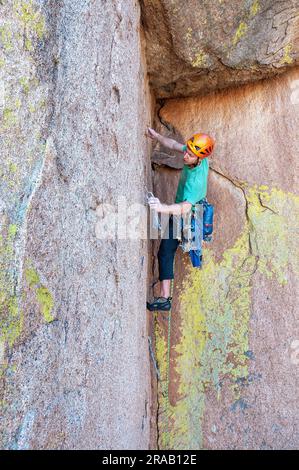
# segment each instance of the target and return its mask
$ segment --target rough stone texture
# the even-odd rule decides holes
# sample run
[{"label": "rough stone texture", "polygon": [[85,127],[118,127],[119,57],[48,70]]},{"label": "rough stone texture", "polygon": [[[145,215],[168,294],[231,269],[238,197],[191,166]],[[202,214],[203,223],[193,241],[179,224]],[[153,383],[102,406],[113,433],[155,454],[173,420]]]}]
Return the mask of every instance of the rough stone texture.
[{"label": "rough stone texture", "polygon": [[[139,449],[157,445],[162,448],[298,448],[298,412],[296,406],[298,383],[297,256],[295,235],[298,222],[297,174],[295,170],[298,139],[299,74],[297,68],[278,78],[188,100],[158,100],[154,114],[147,81],[139,3],[133,0],[1,0],[0,5],[0,136],[1,140],[0,247],[0,364],[1,447],[5,449]],[[158,98],[194,95],[272,76],[298,64],[298,1],[214,1],[141,0],[142,19],[147,41],[147,63],[151,84]],[[190,270],[189,257],[178,252],[171,338],[170,388],[165,390],[167,347],[167,315],[147,325],[145,313],[146,279],[151,277],[153,257],[148,259],[146,240],[98,239],[96,229],[105,215],[101,203],[117,204],[120,195],[130,203],[144,203],[144,188],[151,189],[149,166],[149,147],[143,132],[155,113],[159,130],[183,142],[195,130],[207,130],[216,136],[217,146],[210,176],[209,196],[216,207],[214,245],[205,248],[205,263],[203,271]],[[161,147],[153,149],[154,189],[163,201],[172,203],[182,162]],[[155,333],[155,345],[162,381],[150,383],[147,331]],[[157,393],[157,404],[151,402],[151,392]]]},{"label": "rough stone texture", "polygon": [[96,237],[96,225],[100,220],[101,202],[116,204],[119,196],[125,196],[129,204],[143,201],[149,160],[144,128],[150,123],[151,103],[147,86],[139,22],[140,7],[136,1],[66,0],[62,1],[8,0],[0,3],[0,119],[1,135],[1,344],[1,447],[7,449],[49,448],[68,449],[136,449],[148,447],[150,416],[150,381],[146,317],[144,313],[147,257],[146,241],[139,240],[101,240]]},{"label": "rough stone texture", "polygon": [[295,65],[299,59],[299,5],[298,0],[275,1],[271,0],[204,0],[200,2],[196,0],[142,0],[142,16],[146,34],[148,66],[150,82],[158,97],[188,96],[271,76],[282,71],[287,67]]},{"label": "rough stone texture", "polygon": [[[298,273],[298,250],[296,239],[299,216],[298,179],[299,72],[297,68],[280,77],[198,98],[168,100],[160,111],[160,119],[169,126],[157,125],[162,133],[171,134],[173,129],[186,140],[195,131],[210,132],[216,139],[217,143],[211,166],[209,181],[208,198],[215,206],[215,230],[213,243],[204,247],[204,264],[202,270],[192,269],[188,256],[179,251],[176,256],[174,298],[172,313],[169,386],[167,401],[167,317],[163,314],[158,317],[155,330],[157,357],[162,378],[158,386],[158,435],[160,448],[181,449],[297,449],[299,444],[297,393],[299,384]],[[170,170],[162,166],[163,154],[154,174],[155,192],[162,201],[173,202],[179,173],[177,161]],[[159,146],[153,149],[158,162]],[[206,109],[205,115],[198,114],[198,109]]]}]

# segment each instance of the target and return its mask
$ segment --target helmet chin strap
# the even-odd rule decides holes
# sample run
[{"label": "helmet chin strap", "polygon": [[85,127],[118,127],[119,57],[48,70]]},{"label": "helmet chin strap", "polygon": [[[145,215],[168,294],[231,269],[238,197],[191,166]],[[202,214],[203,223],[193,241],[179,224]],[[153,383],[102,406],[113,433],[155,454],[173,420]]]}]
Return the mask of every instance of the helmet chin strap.
[{"label": "helmet chin strap", "polygon": [[201,163],[201,159],[191,151],[193,156],[197,157],[197,162],[193,164],[189,165],[187,165],[191,168],[195,168],[195,167],[200,165]]},{"label": "helmet chin strap", "polygon": [[200,165],[201,164],[201,160],[198,156],[198,158],[197,162],[189,166],[192,168],[194,168]]}]

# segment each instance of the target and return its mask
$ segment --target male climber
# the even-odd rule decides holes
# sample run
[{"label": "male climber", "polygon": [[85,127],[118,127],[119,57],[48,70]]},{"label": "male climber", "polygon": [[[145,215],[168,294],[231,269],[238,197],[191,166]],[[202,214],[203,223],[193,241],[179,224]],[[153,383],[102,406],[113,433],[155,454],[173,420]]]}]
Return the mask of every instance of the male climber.
[{"label": "male climber", "polygon": [[208,158],[212,153],[214,146],[214,141],[210,136],[201,133],[193,135],[187,142],[186,145],[179,143],[172,139],[162,136],[153,129],[148,127],[147,136],[154,140],[158,140],[164,147],[183,153],[184,166],[180,177],[175,200],[175,204],[167,205],[160,202],[158,198],[153,197],[148,200],[151,209],[159,213],[170,214],[169,221],[169,239],[162,239],[160,245],[158,253],[160,289],[160,297],[155,297],[152,302],[147,302],[147,308],[151,311],[169,311],[171,307],[170,287],[172,278],[174,280],[174,273],[173,269],[175,253],[179,244],[179,240],[173,237],[173,215],[177,215],[182,216],[187,213],[201,200],[206,197],[209,165]]}]

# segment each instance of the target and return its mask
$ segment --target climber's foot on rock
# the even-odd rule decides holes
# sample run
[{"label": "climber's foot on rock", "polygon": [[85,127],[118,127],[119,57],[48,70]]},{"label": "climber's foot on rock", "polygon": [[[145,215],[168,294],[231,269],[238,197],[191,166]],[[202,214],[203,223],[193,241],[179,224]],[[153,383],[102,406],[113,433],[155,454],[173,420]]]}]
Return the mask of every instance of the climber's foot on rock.
[{"label": "climber's foot on rock", "polygon": [[147,302],[146,305],[148,310],[151,311],[169,311],[171,308],[171,303],[172,297],[164,298],[166,297],[155,297],[153,301],[151,302]]}]

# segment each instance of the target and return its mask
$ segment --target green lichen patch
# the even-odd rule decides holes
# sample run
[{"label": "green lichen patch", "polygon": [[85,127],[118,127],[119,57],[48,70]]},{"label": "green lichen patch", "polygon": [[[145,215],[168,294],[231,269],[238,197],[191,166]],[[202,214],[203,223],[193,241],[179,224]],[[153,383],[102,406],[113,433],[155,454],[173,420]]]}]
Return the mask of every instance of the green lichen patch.
[{"label": "green lichen patch", "polygon": [[36,293],[37,299],[39,303],[41,312],[43,315],[46,322],[51,322],[55,319],[54,318],[51,313],[53,309],[54,305],[53,297],[47,288],[43,286],[42,286],[37,289]]},{"label": "green lichen patch", "polygon": [[34,104],[33,103],[29,103],[29,104],[28,108],[31,114],[35,113],[36,112],[36,108]]},{"label": "green lichen patch", "polygon": [[251,6],[249,11],[245,14],[243,21],[240,22],[234,35],[232,43],[235,47],[243,37],[244,37],[248,30],[249,25],[248,27],[249,22],[253,20],[253,18],[257,15],[260,10],[260,4],[259,0],[253,0],[253,2]]},{"label": "green lichen patch", "polygon": [[280,62],[281,65],[287,64],[291,64],[293,63],[293,59],[290,54],[291,54],[293,48],[292,44],[287,44],[284,48],[284,54]]},{"label": "green lichen patch", "polygon": [[9,162],[9,171],[12,173],[16,173],[17,171],[17,165],[15,163],[11,162],[10,164]]},{"label": "green lichen patch", "polygon": [[4,129],[8,129],[15,126],[17,122],[17,117],[14,110],[9,108],[5,108],[3,111],[2,120],[2,126]]},{"label": "green lichen patch", "polygon": [[15,107],[18,111],[21,107],[21,103],[22,104],[20,99],[18,97],[15,101]]},{"label": "green lichen patch", "polygon": [[193,31],[191,27],[188,27],[187,32],[185,35],[185,38],[188,43],[189,45],[192,38]]},{"label": "green lichen patch", "polygon": [[47,323],[52,322],[54,319],[52,313],[54,306],[54,302],[53,297],[48,288],[41,283],[40,277],[37,271],[31,266],[26,268],[25,273],[25,277],[27,282],[29,286],[35,293],[37,302],[38,302],[40,311],[43,315],[44,319]]},{"label": "green lichen patch", "polygon": [[10,241],[14,239],[17,233],[18,228],[16,224],[10,224],[8,228],[8,240],[10,240]]},{"label": "green lichen patch", "polygon": [[171,431],[171,418],[174,413],[174,409],[169,401],[168,392],[168,381],[167,377],[168,375],[167,352],[167,339],[164,334],[163,330],[158,322],[155,328],[156,340],[156,357],[159,368],[161,379],[158,384],[159,406],[159,415],[158,420],[160,440],[159,444],[160,448],[165,449],[173,448],[173,434]]},{"label": "green lichen patch", "polygon": [[248,25],[244,22],[242,21],[239,25],[234,36],[233,41],[233,45],[235,46],[241,39],[246,33],[248,28]]},{"label": "green lichen patch", "polygon": [[11,348],[20,335],[22,331],[23,327],[23,313],[19,310],[18,300],[16,296],[11,296],[8,301],[8,316],[9,322],[7,323],[5,336],[8,343]]},{"label": "green lichen patch", "polygon": [[21,77],[19,80],[19,82],[25,95],[28,95],[29,91],[29,79],[24,77]]},{"label": "green lichen patch", "polygon": [[0,26],[0,42],[6,53],[12,50],[13,49],[12,38],[12,33],[10,28],[8,24],[3,24],[5,25]]},{"label": "green lichen patch", "polygon": [[252,17],[256,16],[259,11],[260,11],[260,5],[259,0],[254,0],[252,5],[250,9],[250,16]]},{"label": "green lichen patch", "polygon": [[25,277],[28,284],[30,288],[32,288],[36,286],[40,283],[40,278],[36,270],[32,268],[27,268],[25,271]]},{"label": "green lichen patch", "polygon": [[0,240],[0,341],[4,344],[8,344],[11,348],[21,333],[23,325],[23,313],[19,305],[18,298],[15,292],[16,283],[14,274],[15,256],[14,242],[18,232],[18,226],[15,224],[8,224],[3,230]]},{"label": "green lichen patch", "polygon": [[264,186],[259,187],[255,186],[249,190],[247,195],[248,207],[248,214],[251,224],[251,240],[253,253],[258,257],[258,270],[268,278],[275,278],[283,286],[287,281],[287,269],[290,265],[298,273],[298,251],[295,234],[298,229],[299,213],[299,197],[290,193],[286,193],[274,187],[271,191]]},{"label": "green lichen patch", "polygon": [[25,38],[24,42],[26,50],[30,51],[34,48],[32,42],[35,38],[41,40],[44,36],[46,28],[45,27],[45,19],[41,12],[38,8],[36,3],[32,0],[28,1],[20,0],[22,1],[14,1],[14,9],[16,16],[23,26],[24,30]]},{"label": "green lichen patch", "polygon": [[195,56],[191,63],[193,67],[194,67],[198,68],[206,66],[207,56],[204,51],[199,51]]}]

